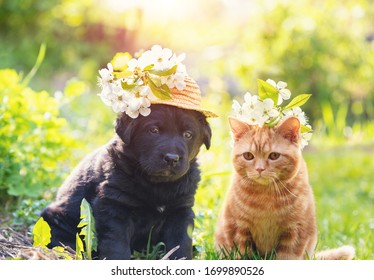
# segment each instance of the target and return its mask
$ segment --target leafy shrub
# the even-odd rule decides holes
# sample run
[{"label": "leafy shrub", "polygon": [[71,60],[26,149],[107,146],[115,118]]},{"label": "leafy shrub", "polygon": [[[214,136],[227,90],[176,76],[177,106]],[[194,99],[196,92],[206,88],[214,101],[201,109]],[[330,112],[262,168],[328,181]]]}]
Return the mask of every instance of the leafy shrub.
[{"label": "leafy shrub", "polygon": [[19,202],[19,203],[16,210],[12,213],[13,219],[13,226],[30,226],[34,224],[36,220],[38,220],[39,217],[43,209],[48,205],[48,201],[44,199],[24,199]]},{"label": "leafy shrub", "polygon": [[45,190],[59,184],[64,174],[64,166],[71,157],[73,149],[78,143],[68,134],[66,119],[59,117],[59,103],[45,91],[36,92],[22,83],[21,77],[13,69],[0,70],[0,199],[7,195],[17,196],[24,195],[34,197],[41,195]]}]

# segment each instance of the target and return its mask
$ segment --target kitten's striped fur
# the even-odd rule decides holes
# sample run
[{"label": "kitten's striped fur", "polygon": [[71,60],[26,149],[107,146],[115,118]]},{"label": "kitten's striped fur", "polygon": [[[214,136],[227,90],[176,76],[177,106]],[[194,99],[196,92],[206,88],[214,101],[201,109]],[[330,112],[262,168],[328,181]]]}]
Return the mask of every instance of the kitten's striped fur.
[{"label": "kitten's striped fur", "polygon": [[[242,253],[246,250],[254,250],[262,256],[270,255],[275,248],[277,259],[300,259],[313,258],[317,240],[317,231],[314,199],[312,190],[309,184],[307,168],[299,147],[300,135],[300,122],[296,117],[290,117],[275,128],[252,126],[233,118],[229,119],[235,141],[233,151],[234,177],[217,224],[215,239],[218,248],[232,249],[237,246]],[[351,259],[354,254],[353,248],[347,246],[336,250],[322,252],[316,255],[318,259]]]}]

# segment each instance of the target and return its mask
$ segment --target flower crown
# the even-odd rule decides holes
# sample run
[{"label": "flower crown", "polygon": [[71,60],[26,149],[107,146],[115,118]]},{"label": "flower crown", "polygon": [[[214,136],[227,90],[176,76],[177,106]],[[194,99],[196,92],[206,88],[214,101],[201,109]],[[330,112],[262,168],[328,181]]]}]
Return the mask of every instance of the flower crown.
[{"label": "flower crown", "polygon": [[258,79],[258,95],[252,95],[251,93],[247,92],[244,97],[245,102],[241,105],[238,101],[234,100],[232,106],[237,118],[251,125],[257,125],[261,127],[265,125],[269,127],[273,127],[283,120],[291,116],[295,116],[299,119],[301,126],[301,148],[304,148],[308,143],[312,136],[312,127],[308,124],[308,120],[305,114],[300,107],[306,103],[312,94],[301,94],[292,99],[287,105],[281,106],[284,100],[290,99],[291,95],[291,91],[287,87],[287,83],[280,81],[277,83],[269,78],[265,81]]},{"label": "flower crown", "polygon": [[181,63],[185,57],[184,53],[178,56],[169,49],[155,44],[151,49],[144,52],[135,59],[128,53],[120,53],[115,56],[111,62],[107,64],[107,68],[99,70],[100,77],[98,79],[98,83],[101,88],[100,98],[107,106],[111,106],[115,113],[124,112],[132,118],[136,118],[140,115],[144,116],[148,116],[151,111],[150,107],[151,101],[157,99],[172,99],[170,89],[174,87],[181,91],[185,89],[186,85],[184,80],[187,74],[185,65]]}]

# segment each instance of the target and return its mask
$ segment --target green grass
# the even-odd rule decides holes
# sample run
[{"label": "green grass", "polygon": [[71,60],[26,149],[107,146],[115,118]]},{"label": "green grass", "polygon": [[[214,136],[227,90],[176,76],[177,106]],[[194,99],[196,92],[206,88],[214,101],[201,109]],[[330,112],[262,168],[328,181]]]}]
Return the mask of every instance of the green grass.
[{"label": "green grass", "polygon": [[[352,127],[353,134],[348,139],[334,132],[327,136],[322,124],[317,126],[311,144],[304,152],[304,157],[308,165],[310,180],[315,196],[319,236],[317,251],[349,244],[356,248],[357,259],[374,259],[374,162],[373,158],[374,150],[373,135],[374,123],[368,123],[363,125],[357,124]],[[226,114],[221,113],[220,118],[209,120],[213,131],[212,145],[209,151],[202,149],[199,159],[201,165],[202,177],[196,196],[196,200],[194,209],[196,214],[194,234],[195,259],[219,259],[219,254],[215,251],[213,238],[217,219],[227,191],[231,181],[232,172],[230,139]],[[39,202],[27,201],[18,205],[18,211],[14,210],[16,202],[14,199],[5,204],[4,209],[0,210],[0,222],[8,224],[23,224],[30,225],[40,207]],[[211,100],[205,99],[211,108],[216,108],[220,112],[230,112],[230,97],[222,94],[220,99],[215,98],[216,95],[211,95]],[[229,252],[227,258],[236,258],[235,252]]]},{"label": "green grass", "polygon": [[[372,156],[374,149],[374,145],[358,146],[333,146],[318,150],[314,145],[303,153],[308,166],[311,185],[314,191],[319,232],[318,251],[343,245],[351,245],[356,248],[356,259],[374,259],[374,163]],[[194,235],[195,259],[219,259],[223,256],[215,251],[213,238],[218,215],[231,180],[232,171],[230,155],[230,145],[223,145],[228,139],[222,135],[214,140],[218,144],[209,151],[202,151],[201,156],[202,180],[196,196],[196,201],[194,209],[196,214]],[[8,223],[17,224],[21,221],[25,224],[31,225],[34,216],[30,216],[31,213],[42,207],[38,200],[32,204],[29,199],[20,204],[18,212],[14,212],[12,217],[8,211]],[[222,259],[261,259],[259,255],[248,256],[248,253],[241,256],[238,250],[226,251]],[[154,249],[134,256],[134,258],[153,259],[160,248],[152,248]],[[274,255],[269,255],[265,259],[272,259]]]},{"label": "green grass", "polygon": [[346,244],[352,244],[356,249],[357,259],[374,259],[374,162],[372,156],[374,151],[374,147],[341,147],[332,149],[309,152],[305,156],[309,169],[310,179],[315,195],[319,232],[319,240],[318,249],[322,249],[331,248]]},{"label": "green grass", "polygon": [[[319,233],[319,239],[316,251],[338,247],[342,245],[353,245],[356,250],[356,259],[374,259],[374,162],[372,155],[374,151],[374,145],[362,146],[354,146],[340,145],[334,147],[330,145],[327,149],[312,147],[304,151],[304,157],[308,165],[310,180],[315,195],[317,218]],[[196,259],[217,259],[220,255],[215,251],[213,237],[217,218],[223,202],[226,191],[230,184],[232,172],[230,162],[230,146],[222,144],[212,151],[201,153],[204,159],[202,163],[203,179],[196,197],[195,211],[197,214],[194,240],[196,251]],[[235,252],[229,252],[226,258],[234,258]],[[216,142],[225,141],[222,137],[218,136]],[[214,160],[214,155],[219,157]]]}]

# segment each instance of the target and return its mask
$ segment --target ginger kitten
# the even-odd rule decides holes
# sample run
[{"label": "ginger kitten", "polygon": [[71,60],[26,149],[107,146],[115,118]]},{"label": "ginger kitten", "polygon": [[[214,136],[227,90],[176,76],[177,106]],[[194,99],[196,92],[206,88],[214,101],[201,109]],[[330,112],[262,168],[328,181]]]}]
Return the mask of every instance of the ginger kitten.
[{"label": "ginger kitten", "polygon": [[[228,118],[234,136],[233,163],[235,171],[233,181],[218,221],[215,235],[215,239],[218,249],[232,250],[238,248],[243,255],[246,250],[250,253],[259,253],[262,257],[271,255],[275,249],[276,259],[300,259],[313,258],[317,240],[317,230],[314,197],[309,182],[307,168],[300,149],[300,121],[295,117],[289,117],[272,129],[266,126],[251,125],[234,118]],[[319,259],[352,259],[354,255],[354,249],[348,245],[340,248],[322,252],[315,256]]]}]

